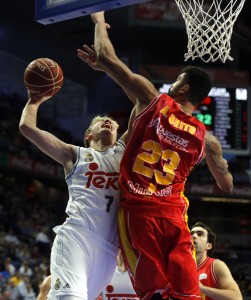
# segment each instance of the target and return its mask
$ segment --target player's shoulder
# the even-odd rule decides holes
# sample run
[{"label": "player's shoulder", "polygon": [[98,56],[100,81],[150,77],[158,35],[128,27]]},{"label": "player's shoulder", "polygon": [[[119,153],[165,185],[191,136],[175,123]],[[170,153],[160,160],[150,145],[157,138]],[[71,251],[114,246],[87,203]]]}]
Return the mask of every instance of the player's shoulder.
[{"label": "player's shoulder", "polygon": [[177,103],[172,97],[165,93],[161,93],[155,97],[155,100],[158,101],[163,101],[171,106],[174,105],[178,104]]},{"label": "player's shoulder", "polygon": [[216,275],[225,274],[230,272],[230,270],[226,263],[223,261],[219,259],[216,259],[213,263],[213,265],[214,271]]},{"label": "player's shoulder", "polygon": [[207,142],[218,143],[219,143],[219,142],[216,136],[211,133],[212,132],[206,131],[206,133],[205,138]]},{"label": "player's shoulder", "polygon": [[124,151],[126,146],[124,141],[123,141],[119,139],[114,145],[112,148],[111,148],[115,155],[116,154],[122,154]]},{"label": "player's shoulder", "polygon": [[225,262],[219,259],[214,259],[213,263],[215,267],[216,266],[220,267],[223,266],[227,266]]},{"label": "player's shoulder", "polygon": [[214,263],[215,259],[216,260],[218,259],[214,258],[207,256],[203,263],[210,265],[213,263]]},{"label": "player's shoulder", "polygon": [[221,145],[218,139],[211,133],[207,131],[206,130],[205,139],[205,143],[211,147],[212,149],[212,147],[218,150],[220,150],[221,146]]},{"label": "player's shoulder", "polygon": [[115,147],[118,147],[125,148],[126,146],[125,142],[121,139],[120,139],[115,143]]}]

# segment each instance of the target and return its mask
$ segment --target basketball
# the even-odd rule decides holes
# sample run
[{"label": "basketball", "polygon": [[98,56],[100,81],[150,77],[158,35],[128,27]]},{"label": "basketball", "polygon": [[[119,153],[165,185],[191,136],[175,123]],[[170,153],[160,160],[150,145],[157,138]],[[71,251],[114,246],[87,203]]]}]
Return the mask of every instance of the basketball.
[{"label": "basketball", "polygon": [[25,70],[24,75],[24,83],[26,87],[30,92],[31,96],[40,97],[50,97],[56,94],[61,88],[63,84],[64,78],[62,70],[59,64],[52,60],[48,58],[38,58],[33,61],[29,64]]}]

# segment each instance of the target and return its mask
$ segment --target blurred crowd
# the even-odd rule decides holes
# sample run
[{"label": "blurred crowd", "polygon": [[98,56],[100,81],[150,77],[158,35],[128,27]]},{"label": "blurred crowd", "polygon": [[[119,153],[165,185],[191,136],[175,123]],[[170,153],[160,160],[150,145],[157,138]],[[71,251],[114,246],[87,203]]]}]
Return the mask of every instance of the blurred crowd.
[{"label": "blurred crowd", "polygon": [[28,183],[17,177],[13,176],[9,177],[1,173],[0,201],[0,217],[1,221],[0,230],[0,299],[9,299],[13,300],[18,299],[35,299],[38,292],[39,285],[44,277],[49,274],[49,257],[52,239],[53,239],[51,227],[53,226],[53,221],[58,219],[49,206],[30,192]]}]

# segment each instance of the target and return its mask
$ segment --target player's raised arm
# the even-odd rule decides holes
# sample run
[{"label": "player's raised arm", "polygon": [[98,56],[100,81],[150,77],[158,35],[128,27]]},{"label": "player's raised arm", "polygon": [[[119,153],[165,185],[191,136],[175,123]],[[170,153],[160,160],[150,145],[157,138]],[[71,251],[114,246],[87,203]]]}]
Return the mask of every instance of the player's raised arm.
[{"label": "player's raised arm", "polygon": [[[137,107],[137,114],[155,98],[159,93],[151,82],[143,76],[133,73],[117,56],[108,35],[107,29],[109,26],[105,21],[104,16],[104,12],[93,13],[92,16],[93,21],[95,24],[95,30],[94,47],[95,51],[88,61],[88,54],[78,48],[78,53],[79,57],[91,65],[94,69],[101,70],[105,72],[115,80],[124,90],[130,99]],[[83,49],[88,51],[86,45]]]},{"label": "player's raised arm", "polygon": [[223,158],[222,153],[222,148],[220,143],[217,138],[208,132],[206,132],[205,143],[205,156],[207,164],[212,174],[216,181],[218,186],[224,191],[229,192],[231,192],[233,188],[233,179],[231,174],[228,169],[228,165],[226,160]]},{"label": "player's raised arm", "polygon": [[21,119],[20,118],[19,128],[22,134],[34,144],[42,151],[56,161],[64,165],[66,173],[69,173],[76,159],[76,151],[75,146],[70,145],[65,143],[50,133],[46,131],[42,130],[37,127],[37,114],[39,106],[43,102],[48,99],[30,98],[29,99],[22,112]]},{"label": "player's raised arm", "polygon": [[63,84],[64,77],[62,69],[58,63],[48,58],[38,58],[31,62],[26,68],[24,72],[24,84],[28,93],[28,101],[23,110],[20,121],[19,126],[21,133],[42,151],[56,161],[62,164],[64,167],[66,174],[70,171],[76,159],[76,147],[65,143],[48,132],[42,130],[37,127],[37,114],[39,106],[45,101],[49,99],[57,93],[59,92]]}]

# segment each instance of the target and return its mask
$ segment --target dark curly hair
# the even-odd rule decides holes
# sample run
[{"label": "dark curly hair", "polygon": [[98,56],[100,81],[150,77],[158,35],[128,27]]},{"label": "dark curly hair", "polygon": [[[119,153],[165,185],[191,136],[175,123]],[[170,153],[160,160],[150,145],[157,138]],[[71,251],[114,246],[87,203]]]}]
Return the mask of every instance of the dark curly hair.
[{"label": "dark curly hair", "polygon": [[199,104],[206,98],[210,91],[212,87],[212,79],[208,73],[204,70],[200,68],[192,66],[188,66],[188,67],[183,68],[180,73],[181,74],[185,73],[185,80],[186,82],[189,86],[189,99],[192,104],[196,106]]},{"label": "dark curly hair", "polygon": [[211,249],[207,251],[208,256],[211,257],[213,253],[215,245],[216,245],[216,235],[211,229],[211,228],[206,225],[202,222],[199,221],[195,223],[191,228],[192,230],[195,227],[200,227],[204,228],[207,232],[208,234],[208,238],[207,242],[212,244],[212,248]]}]

